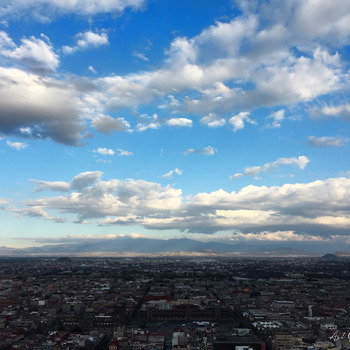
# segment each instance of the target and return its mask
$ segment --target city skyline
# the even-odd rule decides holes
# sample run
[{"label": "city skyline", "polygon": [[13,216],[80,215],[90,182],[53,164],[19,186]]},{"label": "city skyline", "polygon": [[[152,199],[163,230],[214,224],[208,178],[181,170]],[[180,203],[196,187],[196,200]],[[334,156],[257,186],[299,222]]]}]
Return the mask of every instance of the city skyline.
[{"label": "city skyline", "polygon": [[75,1],[37,0],[28,5],[24,0],[13,0],[10,5],[0,5],[0,153],[2,162],[0,202],[1,245],[15,248],[103,239],[123,237],[163,239],[184,238],[240,244],[279,244],[293,248],[304,243],[350,251],[350,200],[349,137],[350,105],[348,96],[349,84],[350,3],[344,0],[326,3],[319,0],[278,2],[273,0],[265,2],[224,0],[215,5],[212,1],[156,0],[137,0]]}]

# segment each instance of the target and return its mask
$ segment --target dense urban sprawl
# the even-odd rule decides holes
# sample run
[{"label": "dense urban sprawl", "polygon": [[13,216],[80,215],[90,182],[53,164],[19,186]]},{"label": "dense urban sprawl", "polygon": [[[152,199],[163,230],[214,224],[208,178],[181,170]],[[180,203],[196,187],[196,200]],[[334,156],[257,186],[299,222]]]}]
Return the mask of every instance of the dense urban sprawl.
[{"label": "dense urban sprawl", "polygon": [[48,350],[71,349],[148,350],[188,350],[192,349],[223,350],[318,350],[349,348],[350,328],[350,259],[327,256],[321,258],[239,258],[183,257],[94,259],[84,258],[0,258],[0,349],[43,349]]}]

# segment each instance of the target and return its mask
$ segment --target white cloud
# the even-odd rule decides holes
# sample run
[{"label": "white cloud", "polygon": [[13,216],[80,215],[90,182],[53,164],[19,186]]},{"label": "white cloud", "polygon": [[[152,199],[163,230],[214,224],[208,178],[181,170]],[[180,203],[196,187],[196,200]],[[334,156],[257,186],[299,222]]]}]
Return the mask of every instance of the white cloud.
[{"label": "white cloud", "polygon": [[297,166],[301,169],[304,169],[309,162],[309,159],[305,156],[299,156],[298,158],[294,157],[288,158],[280,158],[275,161],[270,163],[266,163],[262,166],[258,166],[248,167],[244,169],[244,175],[253,176],[254,176],[262,172],[265,173],[272,170],[272,169],[277,168],[284,165],[293,165]]},{"label": "white cloud", "polygon": [[40,180],[31,180],[36,186],[35,191],[39,191],[48,190],[53,191],[66,192],[72,190],[82,190],[89,186],[90,186],[99,181],[103,173],[99,171],[95,171],[93,172],[89,171],[87,172],[81,173],[74,177],[70,182],[58,181],[53,182]]},{"label": "white cloud", "polygon": [[336,147],[343,146],[344,144],[347,140],[341,139],[343,138],[331,137],[325,137],[327,136],[322,137],[310,136],[306,139],[308,139],[307,143],[312,146],[321,147],[325,146],[326,147]]},{"label": "white cloud", "polygon": [[170,171],[162,176],[164,178],[172,178],[173,174],[182,175],[183,173],[183,171],[178,169],[179,168],[175,168],[175,169]]},{"label": "white cloud", "polygon": [[273,122],[266,127],[277,128],[278,128],[281,126],[281,122],[284,120],[285,116],[285,111],[286,110],[283,109],[279,110],[270,114],[267,118],[273,119]]},{"label": "white cloud", "polygon": [[[77,175],[72,181],[64,186],[57,186],[56,182],[35,181],[38,190],[58,189],[69,190],[68,194],[64,196],[54,197],[49,197],[33,200],[28,200],[26,203],[27,208],[41,208],[46,212],[50,210],[58,209],[64,213],[70,213],[77,214],[80,222],[94,218],[103,218],[109,215],[115,215],[120,216],[120,221],[129,222],[133,220],[134,215],[148,215],[153,216],[152,211],[157,216],[162,212],[166,213],[177,209],[181,204],[181,190],[174,189],[169,186],[161,187],[161,185],[140,180],[128,180],[122,181],[116,180],[104,181],[100,181],[101,172],[88,172]],[[26,209],[22,212],[26,215]]]},{"label": "white cloud", "polygon": [[120,156],[132,156],[133,154],[134,153],[126,150],[121,149],[117,149],[119,157]]},{"label": "white cloud", "polygon": [[211,128],[215,128],[224,126],[226,123],[226,119],[222,118],[218,116],[214,113],[209,113],[209,114],[201,118],[200,121],[201,123],[206,125]]},{"label": "white cloud", "polygon": [[203,149],[204,150],[192,149],[188,149],[183,153],[186,155],[188,155],[192,153],[200,154],[205,155],[214,155],[217,150],[211,146],[208,146]]},{"label": "white cloud", "polygon": [[101,155],[107,156],[108,155],[112,155],[112,156],[116,153],[111,149],[103,148],[99,148],[96,150],[94,150],[92,151]]},{"label": "white cloud", "polygon": [[94,68],[94,67],[90,65],[88,68],[88,69],[91,73],[96,74],[97,72]]},{"label": "white cloud", "polygon": [[25,149],[28,145],[28,144],[20,142],[16,142],[8,141],[7,139],[6,144],[9,146],[13,148],[14,148],[19,151],[20,150]]},{"label": "white cloud", "polygon": [[327,105],[321,108],[316,107],[312,108],[310,112],[310,116],[313,118],[325,118],[334,117],[345,120],[350,120],[350,104],[345,103],[347,104],[335,105],[337,106],[331,105],[329,106]]},{"label": "white cloud", "polygon": [[8,201],[6,199],[2,198],[0,198],[0,205],[4,205],[8,204]]},{"label": "white cloud", "polygon": [[118,13],[122,12],[129,7],[134,9],[138,9],[143,6],[145,0],[106,0],[102,1],[98,0],[88,0],[84,1],[70,0],[65,1],[57,0],[38,0],[29,2],[26,0],[13,0],[9,3],[0,5],[0,17],[10,19],[24,16],[26,17],[30,16],[38,21],[47,22],[51,21],[57,16],[68,14],[75,14],[85,16],[92,16],[103,13]]},{"label": "white cloud", "polygon": [[293,231],[277,231],[273,232],[267,231],[256,233],[242,233],[238,232],[233,234],[232,236],[228,237],[229,240],[236,241],[258,241],[284,242],[282,241],[289,242],[294,241],[294,242],[298,241],[303,242],[314,242],[327,241],[328,239],[318,235],[314,235],[298,234]]},{"label": "white cloud", "polygon": [[136,130],[140,132],[147,131],[145,130],[152,129],[159,129],[161,126],[161,122],[159,119],[157,114],[155,114],[152,116],[151,116],[144,114],[145,115],[141,115],[140,118],[143,121],[136,125]]},{"label": "white cloud", "polygon": [[[155,183],[131,179],[122,181],[115,179],[101,181],[101,172],[88,172],[77,175],[69,182],[34,181],[37,190],[52,190],[64,192],[59,196],[46,196],[25,201],[23,209],[14,209],[17,214],[29,215],[65,221],[73,215],[77,216],[79,223],[97,219],[101,225],[140,225],[151,230],[174,229],[190,232],[205,233],[232,231],[248,234],[247,239],[269,239],[274,240],[297,239],[296,235],[302,234],[308,236],[330,237],[334,235],[347,235],[350,222],[350,178],[333,178],[322,181],[318,180],[308,183],[286,184],[282,186],[247,186],[236,192],[229,193],[221,189],[210,193],[199,193],[190,198],[184,199],[181,190]],[[50,214],[51,211],[60,212],[59,216]]]},{"label": "white cloud", "polygon": [[325,3],[321,0],[317,0],[310,2],[299,2],[295,1],[296,7],[291,10],[292,17],[290,19],[290,23],[291,29],[309,38],[322,39],[331,43],[338,44],[344,44],[349,43],[350,23],[349,25],[350,15],[349,16],[350,6],[346,0],[337,0],[331,3]]},{"label": "white cloud", "polygon": [[146,62],[150,60],[145,56],[145,54],[135,51],[134,53],[133,51],[133,56],[134,56],[142,60],[142,61],[146,61]]},{"label": "white cloud", "polygon": [[106,33],[102,33],[100,34],[89,31],[88,32],[80,33],[76,35],[76,38],[77,42],[76,46],[63,46],[62,50],[66,54],[72,54],[80,50],[84,50],[92,48],[96,48],[100,46],[106,45],[110,44],[109,43],[108,35]]},{"label": "white cloud", "polygon": [[141,132],[145,131],[149,129],[155,129],[153,130],[159,129],[161,125],[157,122],[151,122],[147,124],[139,123],[138,122],[137,127],[136,125],[137,131]]},{"label": "white cloud", "polygon": [[237,179],[243,176],[243,174],[241,173],[237,173],[235,174],[230,176],[230,178],[231,180],[236,179]]},{"label": "white cloud", "polygon": [[38,39],[33,36],[26,38],[25,37],[21,39],[21,45],[17,46],[8,36],[6,32],[0,32],[0,56],[11,59],[13,63],[16,61],[34,71],[43,72],[54,72],[59,65],[59,56],[55,53],[51,44],[46,36],[42,35],[43,41],[42,39]]},{"label": "white cloud", "polygon": [[98,171],[86,171],[88,172],[81,173],[74,177],[71,182],[70,184],[72,189],[81,190],[85,189],[86,187],[91,186],[100,180],[101,176],[102,176],[102,172]]},{"label": "white cloud", "polygon": [[229,119],[229,123],[233,126],[234,131],[236,131],[244,128],[245,125],[244,122],[247,122],[255,126],[256,122],[250,119],[249,116],[249,112],[240,112],[240,113],[234,116]]},{"label": "white cloud", "polygon": [[[86,120],[91,121],[91,126],[104,133],[117,130],[131,131],[129,123],[123,118],[113,119],[107,115],[126,108],[137,114],[138,107],[155,103],[160,108],[168,108],[171,112],[196,114],[202,116],[201,123],[213,128],[225,125],[228,114],[234,116],[228,121],[235,131],[243,129],[247,123],[256,124],[250,117],[251,111],[263,107],[275,107],[310,102],[327,94],[336,92],[346,87],[349,80],[349,73],[342,61],[342,53],[336,49],[350,38],[350,28],[346,21],[349,15],[348,6],[344,1],[338,0],[339,9],[319,1],[305,5],[302,1],[292,0],[287,4],[273,3],[256,4],[258,12],[245,8],[246,13],[226,22],[218,21],[193,37],[175,38],[166,52],[167,57],[157,69],[119,76],[114,75],[97,78],[77,79],[73,84],[70,78],[50,79],[54,85],[44,84],[48,91],[58,86],[63,87],[59,96],[72,94],[71,102],[54,102],[51,112],[57,107],[61,110],[57,115],[73,116],[67,138],[59,128],[58,117],[53,121],[50,113],[43,124],[39,122],[34,123],[32,137],[49,137],[59,142],[74,144],[79,143]],[[48,16],[55,11],[57,15],[72,13],[83,15],[121,11],[126,7],[138,8],[144,4],[142,0],[116,1],[108,0],[101,2],[90,0],[84,3],[71,0],[63,2],[59,1],[37,0],[29,5],[23,0],[13,0],[6,8],[0,5],[0,16],[19,14],[19,10],[25,14]],[[31,37],[18,46],[2,31],[0,42],[2,49],[18,58],[4,57],[19,64],[51,72],[57,69],[59,61],[49,41],[43,36],[39,39]],[[107,34],[88,31],[79,35],[76,46],[71,47],[68,51],[109,44]],[[45,101],[40,101],[35,111],[30,108],[29,124],[15,118],[16,125],[10,130],[31,126],[37,115],[44,116]],[[313,23],[313,30],[307,31],[309,24],[305,22],[306,14],[317,4],[314,11],[324,16],[329,9],[331,15],[322,22]],[[159,129],[167,121],[142,118],[135,130]],[[343,104],[336,110],[322,109],[325,114],[338,112],[343,119],[349,118],[348,108]],[[274,127],[281,125],[281,109],[272,115]],[[333,33],[339,34],[331,49],[326,48]],[[52,135],[47,135],[48,124],[54,131]],[[8,112],[17,113],[17,105]],[[70,118],[64,118],[64,127]],[[27,86],[21,81],[20,89]],[[69,109],[70,113],[64,113],[64,109]]]},{"label": "white cloud", "polygon": [[166,124],[169,126],[186,127],[191,127],[193,122],[192,121],[191,119],[185,118],[172,118],[168,120],[167,120]]},{"label": "white cloud", "polygon": [[41,191],[48,190],[52,191],[65,192],[69,191],[71,187],[69,183],[62,181],[54,181],[54,182],[39,180],[31,180],[36,186],[35,190],[36,192]]}]

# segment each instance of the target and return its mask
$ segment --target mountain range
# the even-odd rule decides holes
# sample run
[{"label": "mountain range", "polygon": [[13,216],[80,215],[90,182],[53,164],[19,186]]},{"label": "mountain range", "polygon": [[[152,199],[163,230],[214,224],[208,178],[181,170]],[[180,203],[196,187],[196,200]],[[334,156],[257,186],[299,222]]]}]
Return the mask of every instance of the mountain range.
[{"label": "mountain range", "polygon": [[[275,244],[257,244],[241,243],[237,244],[222,242],[204,242],[197,240],[185,238],[164,240],[160,239],[120,237],[110,239],[84,239],[74,242],[57,244],[53,244],[19,249],[6,247],[4,246],[0,247],[0,256],[99,256],[112,257],[117,256],[140,256],[142,255],[153,256],[186,255],[234,256],[255,256],[278,257],[319,256],[330,252],[326,248],[312,244],[307,245],[303,244],[293,244],[293,247],[288,246],[287,241],[284,246]],[[337,255],[345,256],[350,254],[346,252],[342,252]]]}]

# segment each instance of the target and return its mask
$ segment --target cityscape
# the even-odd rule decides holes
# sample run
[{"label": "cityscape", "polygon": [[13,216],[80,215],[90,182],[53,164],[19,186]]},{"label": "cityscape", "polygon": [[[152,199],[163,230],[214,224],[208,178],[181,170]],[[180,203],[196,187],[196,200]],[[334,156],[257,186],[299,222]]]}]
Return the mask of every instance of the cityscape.
[{"label": "cityscape", "polygon": [[0,0],[0,350],[350,350],[350,0]]},{"label": "cityscape", "polygon": [[345,349],[350,348],[350,259],[328,254],[321,257],[309,258],[253,258],[193,257],[81,258],[0,258],[0,349],[37,349],[54,350],[58,349],[161,350],[199,349],[214,350],[312,350]]}]

